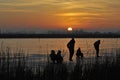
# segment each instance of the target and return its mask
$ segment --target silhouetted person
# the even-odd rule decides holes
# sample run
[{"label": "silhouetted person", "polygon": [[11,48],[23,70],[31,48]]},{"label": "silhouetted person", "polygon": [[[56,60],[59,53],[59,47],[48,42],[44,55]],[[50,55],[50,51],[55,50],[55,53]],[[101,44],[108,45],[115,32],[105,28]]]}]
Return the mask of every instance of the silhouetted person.
[{"label": "silhouetted person", "polygon": [[94,43],[94,47],[96,51],[96,56],[99,57],[99,50],[100,40],[98,40]]},{"label": "silhouetted person", "polygon": [[83,57],[83,53],[82,53],[80,48],[79,47],[76,53],[76,56],[79,57],[83,58],[81,57]]},{"label": "silhouetted person", "polygon": [[70,57],[69,55],[69,60],[72,61],[72,58],[74,53],[74,49],[75,41],[73,37],[69,42],[68,41],[67,48],[69,49]]},{"label": "silhouetted person", "polygon": [[56,55],[54,50],[51,50],[51,52],[50,57],[53,63],[55,63],[56,59]]},{"label": "silhouetted person", "polygon": [[61,55],[61,51],[59,49],[56,56],[57,63],[62,63],[63,61],[63,57]]}]

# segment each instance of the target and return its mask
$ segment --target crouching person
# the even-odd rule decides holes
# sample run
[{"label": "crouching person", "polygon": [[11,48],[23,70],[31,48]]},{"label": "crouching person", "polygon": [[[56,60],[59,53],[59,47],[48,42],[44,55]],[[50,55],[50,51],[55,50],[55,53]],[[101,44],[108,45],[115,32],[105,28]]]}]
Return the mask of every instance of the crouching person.
[{"label": "crouching person", "polygon": [[57,63],[62,63],[63,61],[63,57],[61,55],[61,51],[59,49],[56,56],[56,59]]},{"label": "crouching person", "polygon": [[82,58],[83,58],[83,53],[82,53],[80,48],[78,48],[76,54],[76,61],[78,65],[80,63]]},{"label": "crouching person", "polygon": [[82,53],[80,48],[79,47],[76,53],[76,56],[79,57],[83,58],[83,53]]},{"label": "crouching person", "polygon": [[52,62],[55,64],[56,59],[56,55],[54,50],[51,50],[50,57]]}]

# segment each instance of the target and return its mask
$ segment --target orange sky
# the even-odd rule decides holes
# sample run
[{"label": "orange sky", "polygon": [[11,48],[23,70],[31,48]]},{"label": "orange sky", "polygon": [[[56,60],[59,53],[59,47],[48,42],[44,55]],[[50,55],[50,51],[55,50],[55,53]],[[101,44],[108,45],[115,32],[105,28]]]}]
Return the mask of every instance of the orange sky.
[{"label": "orange sky", "polygon": [[3,27],[23,27],[21,28],[27,27],[28,29],[31,28],[40,28],[49,29],[47,28],[54,29],[64,29],[70,26],[74,28],[75,29],[88,29],[94,30],[94,29],[98,30],[103,29],[112,29],[116,30],[120,29],[120,0],[0,0],[0,25],[1,29]]}]

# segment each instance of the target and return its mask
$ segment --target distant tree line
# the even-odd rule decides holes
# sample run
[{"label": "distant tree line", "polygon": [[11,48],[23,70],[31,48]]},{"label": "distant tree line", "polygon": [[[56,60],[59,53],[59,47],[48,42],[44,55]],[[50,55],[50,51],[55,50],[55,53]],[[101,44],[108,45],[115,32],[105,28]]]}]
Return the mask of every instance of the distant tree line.
[{"label": "distant tree line", "polygon": [[96,33],[69,33],[65,34],[67,33],[59,34],[60,33],[52,34],[6,34],[8,33],[4,34],[0,34],[0,38],[69,38],[73,37],[78,38],[120,38],[120,34],[112,33],[100,33],[94,32]]}]

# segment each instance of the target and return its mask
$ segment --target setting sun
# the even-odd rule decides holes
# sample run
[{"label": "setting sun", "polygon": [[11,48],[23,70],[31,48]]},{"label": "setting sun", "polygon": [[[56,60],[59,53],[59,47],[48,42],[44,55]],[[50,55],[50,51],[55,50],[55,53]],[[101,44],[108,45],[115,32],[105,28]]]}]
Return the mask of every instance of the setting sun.
[{"label": "setting sun", "polygon": [[69,31],[72,31],[72,28],[70,27],[69,26],[67,30]]}]

